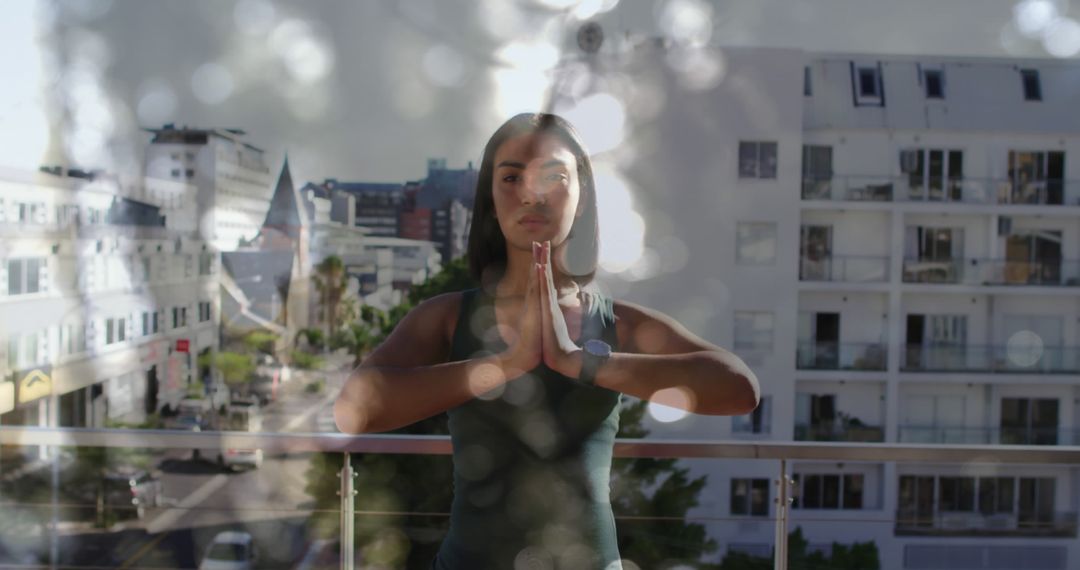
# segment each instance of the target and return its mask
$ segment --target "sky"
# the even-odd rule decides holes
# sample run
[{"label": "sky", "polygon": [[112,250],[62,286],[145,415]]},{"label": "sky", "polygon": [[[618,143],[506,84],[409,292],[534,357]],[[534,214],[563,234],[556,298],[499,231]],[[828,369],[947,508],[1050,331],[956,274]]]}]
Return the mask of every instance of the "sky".
[{"label": "sky", "polygon": [[0,165],[27,167],[59,163],[117,171],[136,169],[149,136],[139,128],[172,123],[197,127],[241,128],[249,133],[249,142],[266,150],[273,170],[288,152],[295,180],[399,181],[423,178],[427,157],[445,157],[452,168],[479,161],[484,141],[502,121],[516,111],[545,106],[553,80],[571,82],[586,60],[573,38],[585,21],[597,21],[604,33],[604,44],[588,65],[598,74],[616,73],[629,44],[643,37],[661,37],[702,50],[747,45],[823,52],[1075,59],[1080,49],[1080,7],[1065,0],[654,0],[425,0],[373,1],[168,0],[19,0],[5,3],[0,68],[16,80],[0,97]]}]

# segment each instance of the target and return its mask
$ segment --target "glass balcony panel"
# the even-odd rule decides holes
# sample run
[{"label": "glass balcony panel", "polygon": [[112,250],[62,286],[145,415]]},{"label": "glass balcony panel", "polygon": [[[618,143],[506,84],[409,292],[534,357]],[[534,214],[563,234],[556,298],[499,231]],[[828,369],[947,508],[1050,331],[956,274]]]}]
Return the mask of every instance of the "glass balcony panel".
[{"label": "glass balcony panel", "polygon": [[798,369],[819,370],[885,370],[886,360],[886,350],[883,344],[875,343],[841,343],[819,342],[799,342],[797,348],[797,365]]}]

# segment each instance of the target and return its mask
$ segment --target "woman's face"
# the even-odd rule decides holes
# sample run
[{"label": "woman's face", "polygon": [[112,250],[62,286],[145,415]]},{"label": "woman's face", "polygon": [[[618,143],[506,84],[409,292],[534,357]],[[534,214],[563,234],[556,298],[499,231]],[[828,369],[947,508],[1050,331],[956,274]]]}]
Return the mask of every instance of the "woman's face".
[{"label": "woman's face", "polygon": [[531,243],[550,240],[554,249],[565,241],[578,214],[581,201],[576,158],[571,149],[557,137],[549,134],[525,134],[507,140],[496,150],[494,159],[493,196],[496,216],[507,243],[506,247],[531,251]]}]

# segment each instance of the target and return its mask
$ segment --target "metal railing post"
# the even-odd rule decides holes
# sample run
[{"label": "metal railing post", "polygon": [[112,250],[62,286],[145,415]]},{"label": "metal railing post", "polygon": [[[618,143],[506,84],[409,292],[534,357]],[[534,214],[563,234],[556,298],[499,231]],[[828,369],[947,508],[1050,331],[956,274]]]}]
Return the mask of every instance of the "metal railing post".
[{"label": "metal railing post", "polygon": [[790,501],[788,490],[792,480],[787,476],[786,460],[780,459],[780,476],[776,481],[777,492],[775,500],[776,510],[776,523],[774,557],[774,570],[787,570],[788,564],[787,550],[788,546],[787,518]]},{"label": "metal railing post", "polygon": [[345,452],[343,466],[338,475],[341,481],[339,495],[341,499],[340,543],[341,561],[340,566],[341,570],[354,570],[355,558],[354,550],[355,494],[353,479],[356,475],[351,467],[351,458],[349,452]]}]

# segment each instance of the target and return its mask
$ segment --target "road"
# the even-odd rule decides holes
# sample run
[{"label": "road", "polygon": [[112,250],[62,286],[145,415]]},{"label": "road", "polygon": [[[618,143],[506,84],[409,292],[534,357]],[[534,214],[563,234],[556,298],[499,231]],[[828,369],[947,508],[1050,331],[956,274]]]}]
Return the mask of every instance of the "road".
[{"label": "road", "polygon": [[[163,507],[150,510],[143,519],[127,521],[106,531],[83,528],[61,529],[59,564],[65,567],[152,568],[196,568],[207,546],[219,531],[242,530],[252,533],[259,552],[256,568],[291,568],[302,556],[313,540],[307,527],[315,503],[306,490],[312,454],[265,455],[261,469],[225,473],[216,465],[191,459],[191,450],[167,450],[162,455],[157,467],[162,473],[165,499]],[[332,401],[344,379],[344,373],[329,373],[324,391],[316,394],[305,392],[302,379],[291,381],[277,400],[263,409],[263,432],[336,432],[332,418]],[[0,563],[19,563],[26,558],[7,556],[0,542]],[[48,560],[41,550],[48,541],[38,540],[39,560]]]}]

